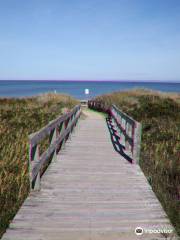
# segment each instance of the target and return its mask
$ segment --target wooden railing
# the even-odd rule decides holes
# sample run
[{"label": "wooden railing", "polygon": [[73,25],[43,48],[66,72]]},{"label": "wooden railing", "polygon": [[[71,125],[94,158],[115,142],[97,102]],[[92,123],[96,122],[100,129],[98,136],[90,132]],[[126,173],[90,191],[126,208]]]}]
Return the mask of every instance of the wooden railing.
[{"label": "wooden railing", "polygon": [[89,100],[88,103],[88,107],[92,109],[94,109],[98,111],[107,112],[108,114],[109,110],[109,107],[103,102],[99,101]]},{"label": "wooden railing", "polygon": [[[39,131],[30,135],[29,136],[30,145],[29,148],[29,159],[30,185],[31,189],[39,190],[40,188],[40,184],[41,176],[44,171],[44,169],[51,160],[55,160],[57,155],[57,153],[68,138],[76,124],[81,113],[81,108],[79,104],[78,106],[74,107],[72,111],[65,114],[52,121],[46,126]],[[40,155],[39,147],[41,142],[47,137],[49,137],[49,147]]]},{"label": "wooden railing", "polygon": [[140,152],[141,138],[141,131],[142,127],[140,122],[138,122],[119,109],[114,105],[112,105],[108,108],[105,104],[101,102],[97,102],[92,100],[88,102],[88,107],[96,110],[108,113],[118,134],[120,137],[120,144],[124,145],[126,153],[132,158],[132,162],[134,163],[138,163],[139,161]]}]

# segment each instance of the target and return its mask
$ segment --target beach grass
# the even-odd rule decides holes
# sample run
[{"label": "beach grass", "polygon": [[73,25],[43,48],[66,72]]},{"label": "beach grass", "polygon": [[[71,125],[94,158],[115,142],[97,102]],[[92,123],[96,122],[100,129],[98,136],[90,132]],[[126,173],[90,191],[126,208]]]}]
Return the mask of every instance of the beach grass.
[{"label": "beach grass", "polygon": [[140,165],[154,191],[179,234],[180,234],[180,94],[176,93],[165,93],[143,89],[135,89],[130,91],[116,92],[109,94],[105,94],[94,99],[104,103],[108,106],[114,104],[119,108],[137,120],[141,122],[143,127],[142,132],[142,139],[140,161]]},{"label": "beach grass", "polygon": [[76,100],[69,96],[58,94],[47,93],[35,97],[18,99],[14,98],[0,98],[0,238],[7,227],[10,221],[14,216],[26,197],[29,191],[28,159],[28,153],[29,149],[28,142],[28,135],[38,130],[44,126],[50,121],[72,108],[78,103]]}]

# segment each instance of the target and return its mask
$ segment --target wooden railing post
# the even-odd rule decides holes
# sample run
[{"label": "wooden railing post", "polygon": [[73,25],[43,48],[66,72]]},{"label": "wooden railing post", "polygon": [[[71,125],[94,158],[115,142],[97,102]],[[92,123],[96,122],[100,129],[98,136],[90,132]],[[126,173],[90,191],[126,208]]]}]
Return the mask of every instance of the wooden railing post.
[{"label": "wooden railing post", "polygon": [[[49,142],[51,146],[52,145],[56,142],[57,136],[57,129],[55,128],[52,130],[51,130],[49,138]],[[55,161],[56,161],[57,157],[57,150],[56,147],[52,154],[52,160]]]},{"label": "wooden railing post", "polygon": [[[65,123],[65,129],[66,131],[67,127],[68,129],[71,124],[71,118],[69,117]],[[65,143],[69,137],[69,133],[65,138]]]},{"label": "wooden railing post", "polygon": [[136,163],[139,163],[140,154],[141,138],[142,128],[142,124],[138,122],[136,122],[134,132],[134,146],[133,153],[133,157]]},{"label": "wooden railing post", "polygon": [[129,142],[127,136],[129,136],[129,125],[127,121],[126,120],[125,118],[125,134],[126,132],[125,139],[125,147],[126,151],[130,152],[129,151]]},{"label": "wooden railing post", "polygon": [[[78,111],[79,113],[79,108],[72,116],[71,121],[72,123],[74,121],[77,116]],[[77,122],[77,120],[74,124],[74,126],[71,127],[71,135],[73,133],[74,129],[75,125],[76,126]]]},{"label": "wooden railing post", "polygon": [[[59,127],[58,130],[58,131],[60,137],[63,132],[65,128],[64,126],[64,122],[62,122]],[[64,147],[64,142],[62,139],[62,142],[60,144],[59,149],[63,149]]]},{"label": "wooden railing post", "polygon": [[40,170],[38,173],[35,180],[34,178],[33,180],[32,175],[32,169],[33,165],[35,165],[39,160],[39,146],[38,144],[34,146],[33,147],[30,143],[29,163],[30,183],[30,189],[36,190],[40,190]]}]

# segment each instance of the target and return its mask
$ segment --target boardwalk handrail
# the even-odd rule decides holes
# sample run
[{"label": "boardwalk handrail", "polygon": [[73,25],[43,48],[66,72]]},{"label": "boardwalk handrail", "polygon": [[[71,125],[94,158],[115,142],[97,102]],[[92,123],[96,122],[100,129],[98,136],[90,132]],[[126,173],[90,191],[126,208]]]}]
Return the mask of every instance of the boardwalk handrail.
[{"label": "boardwalk handrail", "polygon": [[121,144],[124,140],[124,145],[126,152],[128,152],[134,163],[138,163],[139,161],[140,150],[141,138],[141,132],[142,126],[141,128],[141,123],[135,120],[131,117],[118,108],[114,104],[109,107],[109,109],[103,102],[91,100],[88,103],[88,107],[94,109],[104,112],[108,113],[113,121],[114,126],[123,141],[121,141]]},{"label": "boardwalk handrail", "polygon": [[[56,159],[57,152],[58,152],[62,145],[68,138],[73,129],[76,124],[81,113],[81,109],[80,105],[78,105],[74,107],[72,111],[65,114],[52,121],[47,125],[38,131],[29,135],[29,167],[30,181],[30,185],[31,189],[34,189],[39,190],[40,188],[40,179],[43,171],[44,166],[46,166],[50,160],[55,159]],[[41,141],[45,139],[48,135],[49,137],[49,146],[46,151],[45,151],[40,155],[39,149],[39,145]]]}]

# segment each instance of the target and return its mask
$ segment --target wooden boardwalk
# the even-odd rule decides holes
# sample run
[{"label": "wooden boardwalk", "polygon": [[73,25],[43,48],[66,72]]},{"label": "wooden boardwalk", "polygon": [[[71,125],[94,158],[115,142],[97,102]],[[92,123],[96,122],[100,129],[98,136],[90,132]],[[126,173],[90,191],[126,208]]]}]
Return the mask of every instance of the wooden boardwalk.
[{"label": "wooden boardwalk", "polygon": [[[81,118],[75,130],[56,160],[52,162],[42,178],[41,183],[41,191],[32,191],[26,200],[3,237],[2,240],[106,240],[167,239],[177,239],[176,237],[170,238],[158,233],[154,234],[146,233],[147,230],[161,229],[168,228],[168,230],[173,229],[167,218],[165,213],[146,180],[142,172],[137,164],[131,164],[119,155],[114,149],[112,145],[108,128],[105,120],[101,114],[86,109],[85,113],[86,117]],[[135,234],[135,227],[142,227],[145,231],[140,237]]]}]

